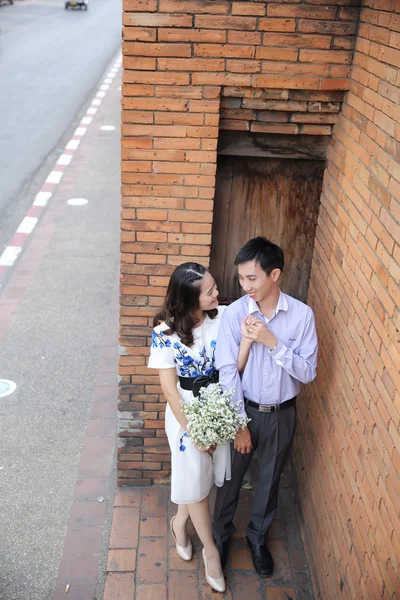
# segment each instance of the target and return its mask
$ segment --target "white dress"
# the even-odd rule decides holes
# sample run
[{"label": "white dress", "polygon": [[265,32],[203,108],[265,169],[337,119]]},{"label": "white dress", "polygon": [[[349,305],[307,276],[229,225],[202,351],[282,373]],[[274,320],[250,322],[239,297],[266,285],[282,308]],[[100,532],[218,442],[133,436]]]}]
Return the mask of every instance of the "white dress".
[{"label": "white dress", "polygon": [[[171,501],[177,504],[188,504],[198,502],[207,497],[214,482],[218,487],[223,485],[225,478],[230,480],[230,445],[218,445],[212,457],[206,452],[199,451],[193,444],[190,438],[184,435],[184,431],[174,416],[169,404],[166,406],[165,427],[171,452]],[[196,377],[200,375],[208,375],[215,370],[214,364],[217,335],[224,306],[219,306],[217,318],[212,319],[207,315],[202,325],[193,330],[194,344],[191,348],[183,344],[177,334],[167,335],[163,332],[169,328],[165,323],[161,323],[152,332],[152,342],[148,367],[156,369],[176,368],[177,377]],[[183,401],[189,401],[194,398],[192,392],[181,389],[178,378],[177,387],[179,394]]]}]

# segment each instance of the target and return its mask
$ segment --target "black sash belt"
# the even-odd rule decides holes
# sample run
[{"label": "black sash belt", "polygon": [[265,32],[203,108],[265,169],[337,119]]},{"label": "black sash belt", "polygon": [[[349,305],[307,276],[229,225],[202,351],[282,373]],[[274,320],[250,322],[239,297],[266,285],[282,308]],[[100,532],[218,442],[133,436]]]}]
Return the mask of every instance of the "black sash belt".
[{"label": "black sash belt", "polygon": [[273,404],[269,405],[259,404],[245,398],[245,404],[257,409],[261,412],[266,412],[271,413],[278,412],[282,410],[286,409],[294,405],[297,397],[291,399],[284,402],[280,404]]},{"label": "black sash belt", "polygon": [[182,389],[186,391],[192,391],[194,396],[196,397],[199,395],[201,387],[206,387],[212,383],[217,383],[219,380],[219,374],[216,369],[212,374],[208,375],[202,375],[195,377],[179,377],[179,382]]}]

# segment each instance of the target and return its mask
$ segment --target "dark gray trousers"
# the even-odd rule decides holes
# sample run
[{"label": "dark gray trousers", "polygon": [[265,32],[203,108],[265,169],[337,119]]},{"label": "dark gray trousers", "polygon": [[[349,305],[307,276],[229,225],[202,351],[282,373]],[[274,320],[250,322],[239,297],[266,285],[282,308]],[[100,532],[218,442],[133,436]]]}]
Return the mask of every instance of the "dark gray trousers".
[{"label": "dark gray trousers", "polygon": [[296,427],[296,406],[294,405],[286,409],[275,413],[264,413],[250,406],[246,407],[247,416],[251,419],[248,425],[252,440],[253,448],[249,454],[242,455],[231,447],[232,463],[232,475],[231,480],[225,482],[223,486],[217,489],[213,523],[213,530],[216,541],[227,541],[235,530],[233,520],[236,510],[243,478],[250,464],[254,452],[257,448],[257,453],[259,469],[259,480],[254,493],[252,507],[252,517],[247,529],[247,536],[253,544],[264,545],[277,509],[279,485],[281,475],[289,454]]}]

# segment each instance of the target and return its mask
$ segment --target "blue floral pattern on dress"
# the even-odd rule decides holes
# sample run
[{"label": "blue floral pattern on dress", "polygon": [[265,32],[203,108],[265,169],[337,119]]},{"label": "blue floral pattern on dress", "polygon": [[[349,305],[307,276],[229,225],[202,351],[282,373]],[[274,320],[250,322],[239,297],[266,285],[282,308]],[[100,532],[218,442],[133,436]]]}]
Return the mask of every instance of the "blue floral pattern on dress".
[{"label": "blue floral pattern on dress", "polygon": [[177,375],[183,377],[189,377],[208,376],[215,372],[215,356],[217,340],[218,324],[217,320],[214,322],[207,322],[206,327],[200,331],[195,332],[194,346],[186,346],[180,339],[176,333],[169,335],[164,332],[169,331],[164,324],[153,329],[152,333],[150,359],[149,364],[152,363],[152,368],[157,368],[157,361],[163,368],[170,367],[175,364]]},{"label": "blue floral pattern on dress", "polygon": [[190,355],[188,349],[179,342],[175,342],[173,346],[176,351],[175,354],[175,362],[178,366],[180,375],[184,377],[196,377],[202,375],[210,375],[215,369],[215,356],[216,340],[212,340],[211,344],[212,352],[211,357],[208,357],[205,346],[199,353],[201,360],[197,360]]},{"label": "blue floral pattern on dress", "polygon": [[158,333],[154,330],[153,329],[152,336],[152,347],[157,347],[162,348],[167,347],[171,347],[171,340],[167,337],[165,335],[162,331]]}]

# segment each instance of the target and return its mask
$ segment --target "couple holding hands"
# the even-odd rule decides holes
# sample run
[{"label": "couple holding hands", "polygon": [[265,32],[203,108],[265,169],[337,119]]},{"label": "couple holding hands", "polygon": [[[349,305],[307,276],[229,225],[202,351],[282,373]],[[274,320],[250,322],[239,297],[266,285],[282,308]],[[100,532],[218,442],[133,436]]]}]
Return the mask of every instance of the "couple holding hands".
[{"label": "couple holding hands", "polygon": [[[279,481],[290,450],[296,426],[296,398],[302,383],[309,383],[316,377],[317,354],[317,339],[313,311],[306,305],[281,291],[278,282],[284,266],[284,253],[280,247],[264,238],[257,237],[248,241],[235,257],[239,282],[246,295],[226,307],[218,305],[218,290],[211,273],[199,263],[184,263],[175,269],[170,280],[164,304],[154,321],[149,367],[159,370],[160,383],[167,402],[165,424],[172,460],[171,499],[179,507],[170,524],[178,555],[184,560],[191,560],[193,550],[186,529],[189,516],[203,545],[202,551],[207,582],[215,591],[224,592],[226,587],[223,571],[228,557],[229,542],[235,528],[233,522],[243,478],[250,464],[253,454],[257,450],[260,479],[253,495],[251,520],[247,528],[247,540],[255,569],[261,577],[270,577],[273,571],[273,559],[265,543],[277,509]],[[234,390],[232,401],[236,403],[240,413],[250,419],[247,426],[238,431],[232,446],[220,444],[206,451],[197,447],[186,432],[187,422],[180,402],[190,402],[199,387],[218,380],[223,390]],[[213,483],[218,486],[214,514],[211,519],[208,497]]]}]

